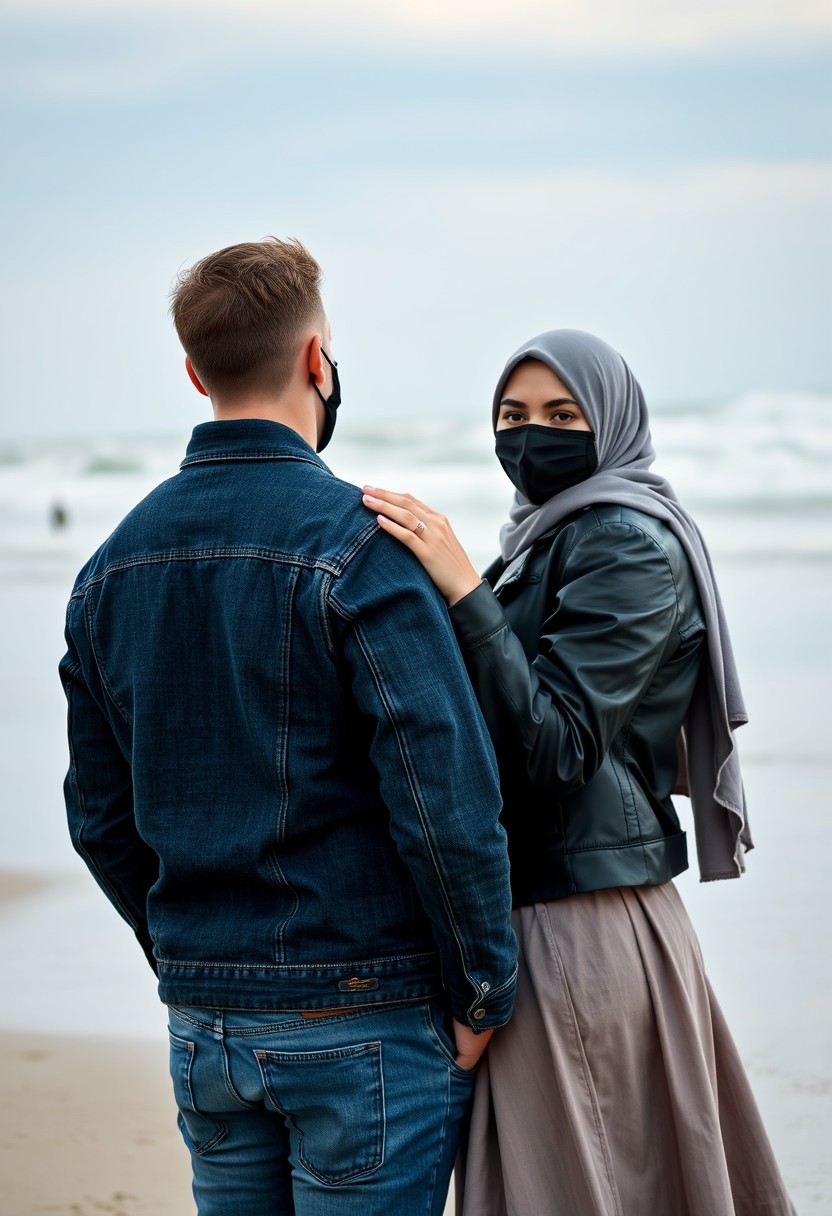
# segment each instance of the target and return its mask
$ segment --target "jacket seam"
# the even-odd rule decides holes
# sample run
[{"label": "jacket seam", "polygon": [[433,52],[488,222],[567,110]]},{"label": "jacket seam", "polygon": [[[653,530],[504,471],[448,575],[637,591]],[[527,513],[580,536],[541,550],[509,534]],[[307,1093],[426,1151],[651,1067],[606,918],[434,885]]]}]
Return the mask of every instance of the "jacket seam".
[{"label": "jacket seam", "polygon": [[[625,794],[615,757],[612,754],[612,744],[606,753],[609,758],[610,765],[618,787],[622,805],[623,817],[626,835],[626,841],[628,845],[632,844],[627,814]],[[632,795],[632,787],[630,787],[630,792]]]},{"label": "jacket seam", "polygon": [[98,653],[95,641],[92,614],[92,606],[88,596],[84,601],[84,614],[90,651],[104,691],[127,726],[131,726],[131,719],[126,707],[124,707],[112,688],[105,668]]},{"label": "jacket seam", "polygon": [[328,608],[331,582],[333,577],[329,572],[325,572],[322,578],[318,603],[318,610],[321,630],[323,635],[326,649],[330,659],[335,660],[337,656],[337,652],[329,619]]},{"label": "jacket seam", "polygon": [[288,452],[284,449],[263,449],[235,452],[229,452],[225,450],[213,449],[195,456],[187,456],[181,461],[179,466],[180,470],[195,465],[208,463],[254,461],[290,460],[300,463],[306,463],[320,469],[324,472],[328,471],[322,461],[311,458],[305,454]]},{"label": "jacket seam", "polygon": [[472,978],[465,955],[465,950],[459,934],[445,882],[428,829],[417,781],[409,758],[405,735],[387,698],[380,674],[376,668],[371,650],[367,644],[360,624],[356,622],[355,631],[357,640],[373,677],[378,692],[395,733],[412,797],[418,816],[424,840],[426,844],[453,935],[457,945],[464,975],[470,986],[476,990],[479,997],[479,988]]},{"label": "jacket seam", "polygon": [[437,959],[437,951],[411,954],[392,955],[369,959],[340,961],[336,963],[262,964],[239,962],[196,960],[184,960],[165,958],[157,958],[159,966],[229,970],[259,971],[264,972],[294,972],[327,971],[340,972],[347,969],[426,959]]},{"label": "jacket seam", "polygon": [[463,639],[465,647],[478,647],[486,643],[503,631],[508,628],[507,622],[503,620],[500,624],[490,628],[488,632],[480,635],[474,639]]},{"label": "jacket seam", "polygon": [[[355,536],[352,543],[346,552],[340,569],[331,572],[337,577],[342,577],[346,572],[347,566],[372,539],[382,534],[379,527],[374,518],[364,529]],[[331,581],[327,594],[328,602],[341,619],[350,623],[357,620],[360,616],[360,611],[353,611],[337,599],[337,587]]]},{"label": "jacket seam", "polygon": [[285,627],[283,631],[283,641],[281,658],[282,670],[286,672],[289,686],[285,697],[280,699],[279,711],[280,715],[276,738],[275,774],[280,795],[275,826],[275,846],[269,857],[269,864],[278,881],[290,892],[293,898],[293,905],[283,920],[275,925],[273,938],[275,955],[282,961],[285,956],[285,930],[300,908],[300,898],[297,891],[287,878],[280,863],[279,847],[283,840],[289,804],[289,793],[286,769],[286,746],[289,728],[287,709],[290,702],[291,674],[290,659],[292,622],[293,618],[291,609],[294,590],[300,571],[295,568],[287,581],[284,605]]},{"label": "jacket seam", "polygon": [[593,528],[580,534],[575,539],[564,555],[564,562],[567,562],[578,547],[597,532],[608,529],[619,528],[640,534],[661,553],[668,568],[674,588],[674,594],[678,608],[678,590],[669,555],[664,547],[654,535],[636,524],[622,519],[612,520],[599,520],[596,514],[596,523]]},{"label": "jacket seam", "polygon": [[681,640],[684,641],[695,632],[705,630],[705,624],[701,616],[698,615],[695,620],[679,630],[678,635]]},{"label": "jacket seam", "polygon": [[568,849],[558,850],[565,857],[586,851],[602,851],[619,850],[623,848],[641,849],[654,844],[661,844],[685,834],[684,830],[670,835],[663,835],[635,841],[628,840],[598,844],[574,846],[570,845]]},{"label": "jacket seam", "polygon": [[174,562],[190,562],[214,560],[255,559],[297,566],[311,570],[322,569],[337,575],[341,572],[342,567],[325,559],[308,559],[301,555],[285,553],[257,546],[244,546],[203,549],[162,551],[110,562],[104,570],[86,579],[73,593],[73,598],[80,598],[90,589],[100,584],[110,575],[139,567]]}]

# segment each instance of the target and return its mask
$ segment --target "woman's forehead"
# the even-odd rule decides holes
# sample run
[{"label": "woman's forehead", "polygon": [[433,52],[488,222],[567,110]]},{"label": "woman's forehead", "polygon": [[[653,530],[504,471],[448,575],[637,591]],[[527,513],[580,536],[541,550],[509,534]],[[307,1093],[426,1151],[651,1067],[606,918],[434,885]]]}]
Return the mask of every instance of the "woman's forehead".
[{"label": "woman's forehead", "polygon": [[516,393],[521,392],[556,396],[573,397],[572,391],[553,369],[538,359],[530,358],[523,360],[512,370],[503,389],[502,398],[509,397]]}]

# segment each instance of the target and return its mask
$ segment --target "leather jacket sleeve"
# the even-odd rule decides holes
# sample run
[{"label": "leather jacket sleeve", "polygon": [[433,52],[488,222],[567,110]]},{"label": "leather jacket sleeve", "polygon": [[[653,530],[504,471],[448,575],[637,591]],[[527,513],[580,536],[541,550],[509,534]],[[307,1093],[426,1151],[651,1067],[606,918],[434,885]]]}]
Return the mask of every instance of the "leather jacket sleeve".
[{"label": "leather jacket sleeve", "polygon": [[667,555],[655,539],[629,523],[604,523],[580,538],[550,573],[554,580],[547,597],[536,656],[530,661],[517,635],[511,630],[497,597],[485,582],[449,610],[471,679],[499,758],[524,767],[532,786],[563,796],[586,784],[597,771],[612,742],[628,722],[672,640],[678,612],[676,586]]}]

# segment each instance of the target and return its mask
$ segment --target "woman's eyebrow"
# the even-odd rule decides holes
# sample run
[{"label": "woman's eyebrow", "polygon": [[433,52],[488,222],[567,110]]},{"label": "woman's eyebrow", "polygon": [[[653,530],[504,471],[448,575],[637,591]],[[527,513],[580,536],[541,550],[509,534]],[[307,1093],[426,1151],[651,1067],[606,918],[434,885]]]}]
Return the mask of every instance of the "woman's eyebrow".
[{"label": "woman's eyebrow", "polygon": [[[555,399],[544,403],[543,408],[548,408],[565,404],[570,404],[580,408],[578,402],[571,398],[564,397]],[[500,401],[500,407],[507,406],[511,406],[523,408],[527,408],[527,404],[513,399],[505,398]]]}]

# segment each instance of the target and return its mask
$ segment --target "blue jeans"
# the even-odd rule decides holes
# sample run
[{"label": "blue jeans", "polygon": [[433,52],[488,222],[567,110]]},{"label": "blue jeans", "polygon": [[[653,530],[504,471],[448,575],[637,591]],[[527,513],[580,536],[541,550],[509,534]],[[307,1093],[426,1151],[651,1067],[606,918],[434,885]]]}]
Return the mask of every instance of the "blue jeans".
[{"label": "blue jeans", "polygon": [[171,1070],[181,1130],[192,1157],[195,1199],[201,1216],[442,1216],[460,1131],[472,1090],[474,1073],[456,1065],[445,1002],[429,1000],[405,1005],[357,1008],[316,1017],[297,1011],[239,1012],[169,1006]]}]

